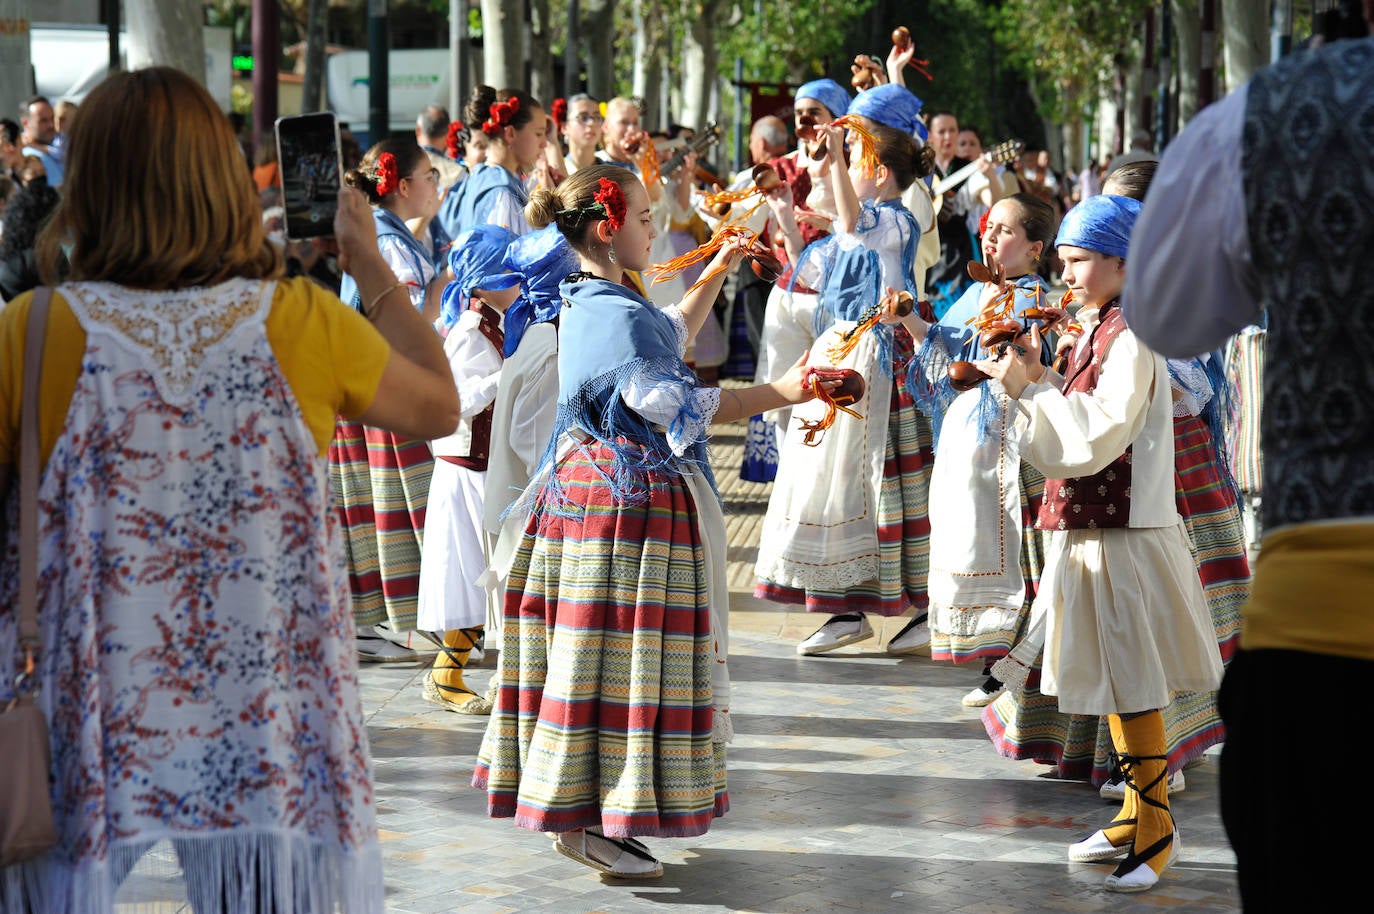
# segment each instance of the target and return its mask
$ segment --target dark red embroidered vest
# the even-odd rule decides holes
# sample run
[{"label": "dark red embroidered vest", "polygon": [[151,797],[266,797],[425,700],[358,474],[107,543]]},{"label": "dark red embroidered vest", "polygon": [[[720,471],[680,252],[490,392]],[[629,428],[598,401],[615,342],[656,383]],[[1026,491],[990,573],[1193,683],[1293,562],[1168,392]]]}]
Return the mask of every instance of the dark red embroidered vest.
[{"label": "dark red embroidered vest", "polygon": [[[1091,476],[1065,479],[1046,479],[1044,500],[1035,523],[1039,530],[1089,529],[1127,526],[1130,512],[1131,463],[1132,452],[1129,446],[1124,453],[1099,472]],[[1114,301],[1103,309],[1086,345],[1075,349],[1067,369],[1063,391],[1065,395],[1075,392],[1087,393],[1094,390],[1098,381],[1103,358],[1112,341],[1126,327],[1118,302]]]},{"label": "dark red embroidered vest", "polygon": [[[468,456],[441,455],[439,459],[476,471],[485,472],[489,462],[492,423],[494,412],[494,402],[471,419],[471,436]],[[488,305],[474,299],[469,309],[482,315],[477,328],[499,353],[503,350],[504,336],[500,328],[501,314]]]}]

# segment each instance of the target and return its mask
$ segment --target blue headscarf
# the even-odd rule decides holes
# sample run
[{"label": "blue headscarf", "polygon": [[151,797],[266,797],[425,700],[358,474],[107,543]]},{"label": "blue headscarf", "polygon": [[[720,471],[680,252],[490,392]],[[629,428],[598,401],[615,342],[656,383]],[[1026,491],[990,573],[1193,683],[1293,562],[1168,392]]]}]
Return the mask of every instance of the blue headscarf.
[{"label": "blue headscarf", "polygon": [[507,272],[503,262],[508,247],[517,237],[509,230],[498,225],[484,224],[461,233],[451,247],[449,254],[449,266],[455,276],[445,289],[441,301],[440,325],[446,329],[452,327],[468,304],[473,290],[493,291],[512,288],[520,283],[520,275]]},{"label": "blue headscarf", "polygon": [[850,94],[832,79],[824,78],[806,83],[799,88],[795,95],[795,99],[809,98],[820,102],[831,114],[835,118],[841,117],[848,112],[851,101]]},{"label": "blue headscarf", "polygon": [[1070,209],[1062,220],[1055,243],[1056,247],[1066,245],[1099,252],[1108,256],[1126,258],[1128,249],[1130,234],[1141,209],[1140,201],[1129,197],[1099,194],[1087,198]]},{"label": "blue headscarf", "polygon": [[904,86],[893,84],[884,84],[862,91],[850,104],[848,114],[861,116],[917,137],[924,142],[926,131],[925,125],[919,116],[924,103]]},{"label": "blue headscarf", "polygon": [[517,238],[506,250],[504,266],[520,277],[522,295],[507,311],[504,320],[504,355],[507,359],[514,353],[528,326],[533,323],[551,320],[559,313],[563,301],[558,285],[579,267],[578,257],[556,225],[552,225]]}]

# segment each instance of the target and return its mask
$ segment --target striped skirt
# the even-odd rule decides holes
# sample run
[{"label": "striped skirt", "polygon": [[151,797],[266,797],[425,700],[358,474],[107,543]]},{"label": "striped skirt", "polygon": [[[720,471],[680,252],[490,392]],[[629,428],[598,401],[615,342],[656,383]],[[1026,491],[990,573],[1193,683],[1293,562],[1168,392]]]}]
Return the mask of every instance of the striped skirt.
[{"label": "striped skirt", "polygon": [[[895,374],[890,402],[882,481],[878,498],[877,524],[880,579],[834,591],[796,588],[763,579],[756,586],[755,597],[779,603],[803,605],[808,611],[834,614],[861,612],[897,617],[912,606],[923,608],[927,605],[926,583],[929,564],[929,526],[927,502],[930,476],[934,458],[932,430],[928,419],[918,411],[906,388],[906,368],[900,367]],[[902,366],[911,354],[910,337],[898,333],[898,364]]]},{"label": "striped skirt", "polygon": [[725,744],[713,741],[712,669],[715,663],[704,552],[694,503],[682,478],[674,474],[651,474],[649,499],[637,505],[616,499],[604,476],[613,459],[610,450],[593,446],[572,451],[556,469],[576,518],[536,507],[514,559],[505,593],[498,695],[478,756],[473,786],[487,791],[489,816],[514,817],[516,826],[557,833],[598,825],[610,836],[688,837],[703,834],[729,807],[725,783]]},{"label": "striped skirt", "polygon": [[421,547],[433,461],[427,441],[404,439],[386,431],[339,418],[328,452],[331,483],[344,532],[354,619],[357,626],[387,622],[396,632],[416,629]]},{"label": "striped skirt", "polygon": [[[1249,593],[1250,576],[1239,504],[1217,469],[1217,454],[1205,424],[1196,417],[1175,419],[1176,502],[1189,533],[1223,662],[1228,662],[1238,646],[1241,609]],[[1036,661],[1022,694],[1005,693],[983,710],[982,721],[997,751],[1006,758],[1027,759],[1056,766],[1059,778],[1103,783],[1110,774],[1112,743],[1105,717],[1060,714],[1057,698],[1040,693],[1040,667]],[[1224,729],[1217,711],[1215,692],[1176,692],[1163,712],[1171,773],[1181,769],[1224,739]]]}]

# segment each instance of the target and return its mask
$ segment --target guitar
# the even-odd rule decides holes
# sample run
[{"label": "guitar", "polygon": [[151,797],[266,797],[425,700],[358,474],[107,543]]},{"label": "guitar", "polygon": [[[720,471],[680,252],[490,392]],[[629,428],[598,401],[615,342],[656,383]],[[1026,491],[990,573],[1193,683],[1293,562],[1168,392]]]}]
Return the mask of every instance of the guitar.
[{"label": "guitar", "polygon": [[[932,193],[937,199],[941,198],[944,194],[957,188],[979,170],[979,163],[975,160],[934,183]],[[981,158],[1002,166],[1012,161],[1024,151],[1025,145],[1023,141],[1010,139],[984,151]]]},{"label": "guitar", "polygon": [[660,179],[663,184],[668,184],[668,176],[681,167],[688,154],[699,153],[713,145],[723,137],[723,130],[717,124],[710,124],[676,149],[672,155],[660,165]]}]

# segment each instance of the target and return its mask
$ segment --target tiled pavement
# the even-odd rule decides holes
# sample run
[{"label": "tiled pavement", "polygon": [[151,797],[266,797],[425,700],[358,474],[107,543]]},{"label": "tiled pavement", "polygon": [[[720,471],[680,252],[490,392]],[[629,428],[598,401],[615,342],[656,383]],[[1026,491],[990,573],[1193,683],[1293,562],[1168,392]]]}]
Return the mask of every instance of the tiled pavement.
[{"label": "tiled pavement", "polygon": [[[1046,779],[1036,764],[1003,760],[991,748],[976,711],[961,707],[959,698],[981,680],[978,669],[933,663],[928,656],[890,658],[880,648],[903,620],[889,620],[878,638],[821,658],[799,658],[794,643],[814,630],[817,618],[752,599],[751,569],[757,532],[769,486],[738,482],[743,426],[717,427],[714,458],[728,503],[732,594],[731,619],[736,737],[729,754],[730,813],[699,839],[648,841],[665,865],[665,877],[653,884],[611,884],[552,850],[548,838],[484,816],[484,795],[468,786],[486,718],[463,717],[423,702],[419,692],[424,668],[363,666],[361,676],[375,766],[389,912],[557,912],[683,912],[964,912],[990,914],[1183,911],[1192,914],[1240,911],[1234,863],[1218,817],[1215,755],[1187,772],[1187,791],[1172,798],[1182,833],[1183,855],[1152,892],[1136,896],[1112,895],[1101,887],[1111,865],[1067,864],[1065,846],[1109,820],[1114,811],[1089,785]],[[494,651],[468,680],[481,689],[494,666]]]},{"label": "tiled pavement", "polygon": [[[697,839],[647,841],[665,864],[665,877],[650,885],[609,884],[551,849],[548,838],[484,816],[484,795],[468,786],[485,719],[455,715],[420,699],[420,669],[363,668],[362,679],[370,726],[386,865],[389,912],[692,912],[969,912],[979,914],[1034,912],[1228,912],[1240,910],[1234,864],[1218,815],[1215,756],[1187,772],[1187,791],[1173,798],[1183,840],[1182,857],[1152,892],[1138,896],[1112,895],[1101,888],[1111,866],[1067,864],[1064,848],[1110,818],[1114,811],[1089,785],[1045,779],[1037,764],[1000,759],[987,739],[976,711],[961,707],[959,698],[981,680],[978,669],[933,663],[928,656],[889,658],[880,647],[904,622],[890,619],[878,638],[821,658],[798,658],[793,645],[816,628],[816,618],[751,598],[754,544],[770,487],[738,481],[743,426],[718,426],[713,454],[726,497],[731,549],[731,641],[736,737],[729,754],[730,813]],[[491,655],[470,677],[480,687],[495,664]]]}]

